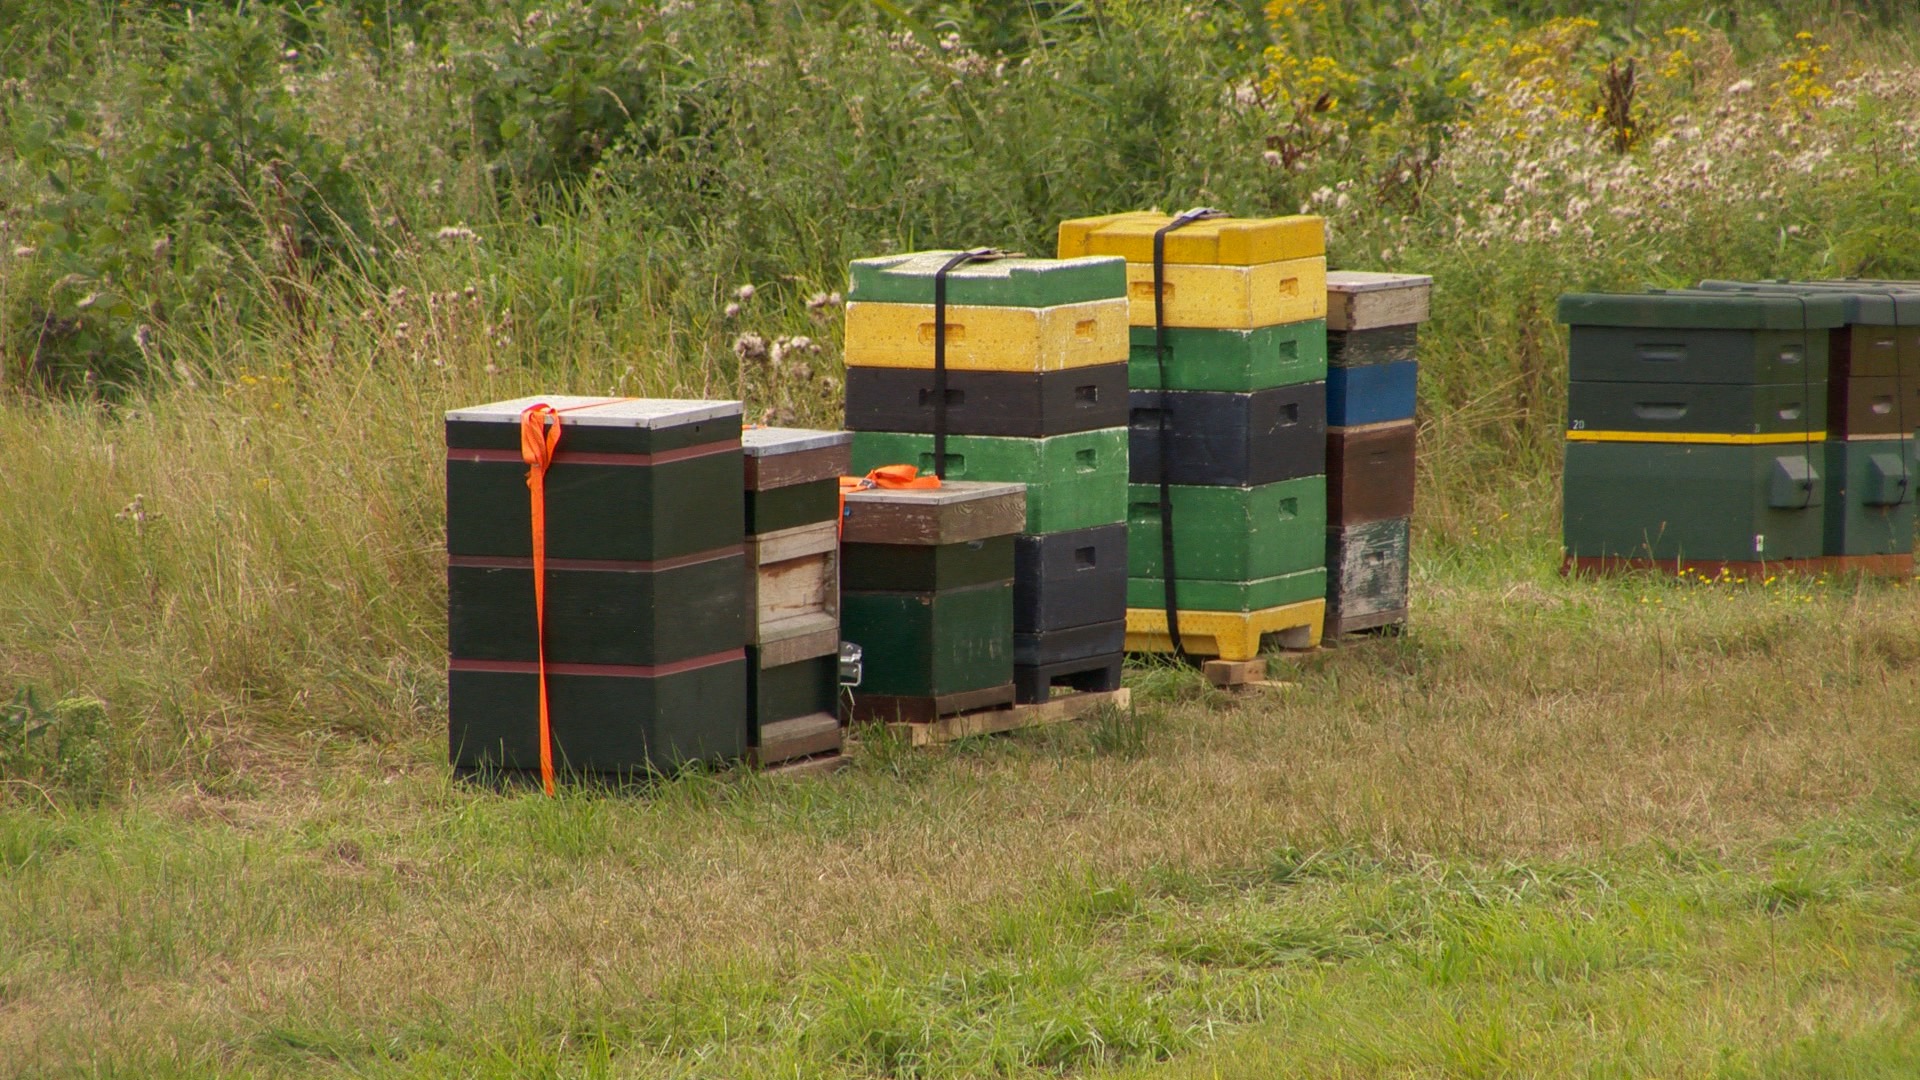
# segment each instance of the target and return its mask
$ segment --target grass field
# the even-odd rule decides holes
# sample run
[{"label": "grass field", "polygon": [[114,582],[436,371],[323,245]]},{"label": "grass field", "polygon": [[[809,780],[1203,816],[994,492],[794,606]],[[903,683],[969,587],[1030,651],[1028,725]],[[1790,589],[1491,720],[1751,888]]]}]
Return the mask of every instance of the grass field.
[{"label": "grass field", "polygon": [[[1920,1072],[1920,593],[1902,583],[1560,579],[1556,499],[1565,345],[1551,303],[1562,290],[1784,275],[1920,276],[1920,33],[1900,5],[1736,2],[1218,4],[419,2],[155,4],[30,0],[0,6],[0,701],[0,984],[0,1076],[1274,1077],[1899,1078]],[[644,792],[504,795],[456,786],[446,775],[440,412],[539,391],[743,397],[756,417],[834,423],[845,259],[904,248],[998,242],[1042,253],[1063,216],[1200,202],[1248,213],[1324,212],[1335,266],[1431,271],[1436,312],[1422,334],[1421,469],[1411,633],[1279,662],[1293,688],[1233,697],[1172,666],[1131,669],[1135,713],[924,752],[868,738],[849,770],[822,780],[686,775]],[[1641,73],[1626,128],[1597,107],[1610,61]]]}]

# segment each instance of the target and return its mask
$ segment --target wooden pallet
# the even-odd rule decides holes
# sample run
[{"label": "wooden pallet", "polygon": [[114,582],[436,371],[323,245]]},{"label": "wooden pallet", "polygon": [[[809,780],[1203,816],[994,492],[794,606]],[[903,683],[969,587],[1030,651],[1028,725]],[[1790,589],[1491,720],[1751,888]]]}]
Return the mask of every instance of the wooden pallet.
[{"label": "wooden pallet", "polygon": [[801,778],[831,774],[849,766],[852,759],[842,749],[823,754],[790,760],[757,769],[758,774],[772,778]]},{"label": "wooden pallet", "polygon": [[1058,695],[1046,702],[982,709],[927,721],[887,723],[886,730],[905,739],[914,747],[937,745],[965,738],[995,734],[1078,719],[1101,707],[1131,709],[1131,690],[1123,688],[1114,691],[1076,692]]}]

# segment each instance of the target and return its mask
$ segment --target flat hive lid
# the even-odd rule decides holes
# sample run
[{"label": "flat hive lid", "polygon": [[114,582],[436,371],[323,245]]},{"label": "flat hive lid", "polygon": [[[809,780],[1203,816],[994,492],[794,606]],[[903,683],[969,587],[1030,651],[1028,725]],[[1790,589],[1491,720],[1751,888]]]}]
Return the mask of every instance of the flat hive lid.
[{"label": "flat hive lid", "polygon": [[1920,283],[1871,283],[1856,281],[1812,281],[1802,282],[1778,280],[1751,282],[1710,279],[1700,282],[1699,290],[1756,295],[1813,296],[1839,299],[1843,306],[1844,323],[1877,326],[1920,326]]},{"label": "flat hive lid", "polygon": [[1430,275],[1346,270],[1327,272],[1327,287],[1330,292],[1355,293],[1365,293],[1414,288],[1431,288],[1433,279]]},{"label": "flat hive lid", "polygon": [[519,423],[521,415],[527,407],[544,402],[561,412],[563,427],[582,426],[653,430],[740,416],[742,411],[741,402],[720,400],[628,398],[569,395],[537,395],[449,411],[444,415],[447,422],[470,423]]},{"label": "flat hive lid", "polygon": [[852,433],[847,431],[774,427],[758,427],[744,430],[741,435],[742,449],[746,456],[755,458],[802,452],[851,445]]},{"label": "flat hive lid", "polygon": [[1677,329],[1795,330],[1837,327],[1846,323],[1844,306],[1837,297],[1786,295],[1768,295],[1700,290],[1652,290],[1642,293],[1570,293],[1559,297],[1558,321],[1571,325],[1639,327]]},{"label": "flat hive lid", "polygon": [[979,481],[946,481],[938,489],[870,489],[845,492],[842,525],[842,542],[929,545],[966,542],[1023,532],[1026,518],[1025,484]]},{"label": "flat hive lid", "polygon": [[[1193,222],[1165,236],[1164,255],[1166,262],[1182,264],[1248,265],[1325,255],[1325,219],[1315,215],[1294,215],[1270,218],[1220,217]],[[1173,215],[1144,211],[1062,221],[1057,239],[1060,256],[1116,255],[1136,263],[1151,263],[1153,234],[1173,220]]]},{"label": "flat hive lid", "polygon": [[[947,275],[946,299],[949,303],[982,306],[1046,307],[1125,297],[1126,287],[1125,260],[1112,257],[1050,259],[1020,257],[968,262],[954,268]],[[850,265],[849,301],[933,304],[936,273],[958,252],[946,249],[855,260]]]}]

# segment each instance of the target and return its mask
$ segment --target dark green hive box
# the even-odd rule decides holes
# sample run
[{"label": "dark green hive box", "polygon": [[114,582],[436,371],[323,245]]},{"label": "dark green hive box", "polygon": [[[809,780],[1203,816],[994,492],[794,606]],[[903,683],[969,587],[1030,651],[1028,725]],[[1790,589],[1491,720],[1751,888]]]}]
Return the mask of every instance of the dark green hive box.
[{"label": "dark green hive box", "polygon": [[1823,431],[1827,422],[1827,383],[1823,380],[1780,384],[1656,383],[1575,380],[1569,385],[1568,430],[1652,433],[1796,434]]},{"label": "dark green hive box", "polygon": [[[548,664],[548,688],[555,763],[559,772],[619,776],[671,772],[689,762],[735,760],[746,753],[747,660],[737,650],[730,659],[679,667],[648,676],[602,667]],[[538,675],[533,663],[454,660],[449,675],[449,747],[452,764],[459,770],[526,772],[539,769]]]},{"label": "dark green hive box", "polygon": [[742,542],[744,510],[741,497],[740,404],[734,401],[534,397],[447,412],[447,549],[450,555],[531,556],[528,468],[520,455],[520,411],[541,400],[560,408],[599,404],[562,415],[562,435],[546,480],[547,553],[550,558],[650,562],[708,551]]},{"label": "dark green hive box", "polygon": [[1920,485],[1920,458],[1913,438],[1848,441],[1833,440],[1825,443],[1826,480],[1825,555],[1907,554],[1913,551],[1915,536],[1915,488]]},{"label": "dark green hive box", "polygon": [[839,657],[828,655],[763,669],[758,666],[756,650],[748,649],[748,691],[753,729],[752,744],[759,745],[758,733],[761,728],[781,721],[820,713],[837,714]]},{"label": "dark green hive box", "polygon": [[1015,561],[1015,536],[1003,535],[955,543],[932,545],[869,543],[843,543],[841,550],[841,584],[843,590],[871,591],[931,592],[1002,582],[1013,576]]},{"label": "dark green hive box", "polygon": [[1816,557],[1822,553],[1825,451],[1822,445],[1712,445],[1669,443],[1567,443],[1563,488],[1563,540],[1570,556],[1603,557],[1745,561]]},{"label": "dark green hive box", "polygon": [[[1182,577],[1176,583],[1178,609],[1184,611],[1214,611],[1251,612],[1319,598],[1327,594],[1327,571],[1322,566],[1251,581],[1221,581]],[[1164,580],[1159,578],[1140,577],[1127,579],[1127,607],[1162,610],[1165,605]]]},{"label": "dark green hive box", "polygon": [[1702,291],[1671,291],[1636,294],[1570,294],[1560,297],[1559,320],[1569,324],[1570,377],[1575,380],[1598,381],[1772,384],[1823,381],[1828,373],[1828,330],[1843,323],[1843,305],[1836,299],[1752,295]]},{"label": "dark green hive box", "polygon": [[[1014,482],[1026,484],[1026,532],[1035,534],[1071,530],[1116,522],[1124,518],[1128,467],[1128,429],[1114,428],[1035,439],[982,436],[950,436],[947,440],[947,479]],[[912,464],[925,474],[934,473],[933,438],[929,433],[855,432],[853,447],[854,472],[861,475],[875,468],[893,464]]]},{"label": "dark green hive box", "polygon": [[842,636],[863,648],[864,678],[855,693],[932,698],[990,688],[1011,682],[1013,671],[1013,602],[1010,563],[1007,581],[932,592],[843,592],[841,611]]},{"label": "dark green hive box", "polygon": [[[1313,476],[1250,488],[1172,485],[1170,493],[1174,516],[1175,566],[1179,579],[1246,582],[1276,577],[1323,566],[1326,519],[1326,477]],[[1161,578],[1162,542],[1158,485],[1130,485],[1128,509],[1128,561],[1130,578]]]},{"label": "dark green hive box", "polygon": [[[946,302],[957,305],[1041,308],[1124,297],[1126,293],[1126,261],[1117,257],[1092,257],[1049,259],[1020,257],[965,263],[950,271],[946,280]],[[936,272],[955,255],[956,251],[929,251],[852,261],[848,299],[852,301],[933,304]]]},{"label": "dark green hive box", "polygon": [[[1246,330],[1194,328],[1168,328],[1167,389],[1245,393],[1300,383],[1324,381],[1328,365],[1328,336],[1324,319],[1313,319]],[[1131,327],[1128,384],[1135,389],[1160,389],[1161,385],[1155,327]]]},{"label": "dark green hive box", "polygon": [[1851,376],[1904,376],[1920,378],[1920,283],[1879,283],[1842,280],[1797,282],[1779,281],[1746,282],[1711,280],[1701,282],[1701,290],[1760,294],[1838,297],[1842,303],[1846,325],[1830,333],[1830,369],[1836,378]]},{"label": "dark green hive box", "polygon": [[[650,665],[687,660],[740,648],[748,633],[745,615],[746,555],[736,549],[657,570],[548,564],[546,586],[546,654],[549,661],[585,664]],[[539,658],[532,561],[452,556],[448,570],[449,654],[462,659],[531,661]]]}]

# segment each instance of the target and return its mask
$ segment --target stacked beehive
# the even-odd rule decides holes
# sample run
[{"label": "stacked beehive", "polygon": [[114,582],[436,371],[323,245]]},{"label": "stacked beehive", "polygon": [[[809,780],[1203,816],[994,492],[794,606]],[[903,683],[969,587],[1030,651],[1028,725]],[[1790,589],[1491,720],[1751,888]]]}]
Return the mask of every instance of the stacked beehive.
[{"label": "stacked beehive", "polygon": [[1044,701],[1057,681],[1088,691],[1119,688],[1126,600],[1126,306],[1122,260],[994,258],[957,263],[944,273],[945,338],[935,317],[935,276],[955,262],[955,252],[931,252],[853,262],[846,322],[846,424],[854,433],[853,460],[856,473],[896,463],[957,480],[1025,483],[1027,519],[1014,548],[1014,680],[1020,702]]},{"label": "stacked beehive", "polygon": [[1240,661],[1257,655],[1263,634],[1279,634],[1288,646],[1309,647],[1319,639],[1326,597],[1325,538],[1326,294],[1323,221],[1316,217],[1244,219],[1135,213],[1063,222],[1058,235],[1062,257],[1105,255],[1125,258],[1130,321],[1131,463],[1127,514],[1129,562],[1127,648],[1144,651],[1182,651]]},{"label": "stacked beehive", "polygon": [[[548,759],[560,773],[626,775],[671,770],[688,761],[739,758],[746,750],[746,595],[739,402],[630,399],[555,396],[504,402],[446,413],[450,759],[459,771],[534,772]],[[540,402],[552,407],[560,434],[543,475],[542,518],[535,518],[523,441],[522,412]]]},{"label": "stacked beehive", "polygon": [[1913,573],[1916,486],[1920,486],[1920,445],[1914,440],[1920,425],[1920,282],[1842,280],[1811,282],[1702,282],[1702,289],[1778,295],[1838,296],[1846,323],[1829,331],[1829,371],[1827,405],[1825,552],[1833,568],[1904,576]]},{"label": "stacked beehive", "polygon": [[1689,291],[1653,292],[1635,295],[1571,294],[1560,298],[1559,319],[1569,324],[1569,413],[1563,495],[1564,539],[1569,567],[1588,571],[1640,565],[1706,572],[1758,573],[1766,566],[1816,560],[1823,554],[1824,451],[1829,331],[1844,323],[1842,305],[1835,299]]},{"label": "stacked beehive", "polygon": [[1407,618],[1410,529],[1415,483],[1417,348],[1419,325],[1429,317],[1430,276],[1344,271],[1328,273],[1327,480],[1328,494],[1326,635],[1333,636],[1368,629],[1403,626]]},{"label": "stacked beehive", "polygon": [[934,489],[873,489],[847,492],[842,519],[842,634],[863,649],[863,678],[853,694],[852,718],[862,721],[925,723],[945,716],[1008,704],[1013,700],[1013,540],[1025,521],[1025,499],[1021,485],[949,481]]},{"label": "stacked beehive", "polygon": [[746,545],[751,567],[746,609],[748,621],[748,757],[761,766],[835,752],[842,744],[838,705],[839,624],[838,527],[838,478],[850,469],[849,433],[787,428],[752,428],[743,433]]}]

